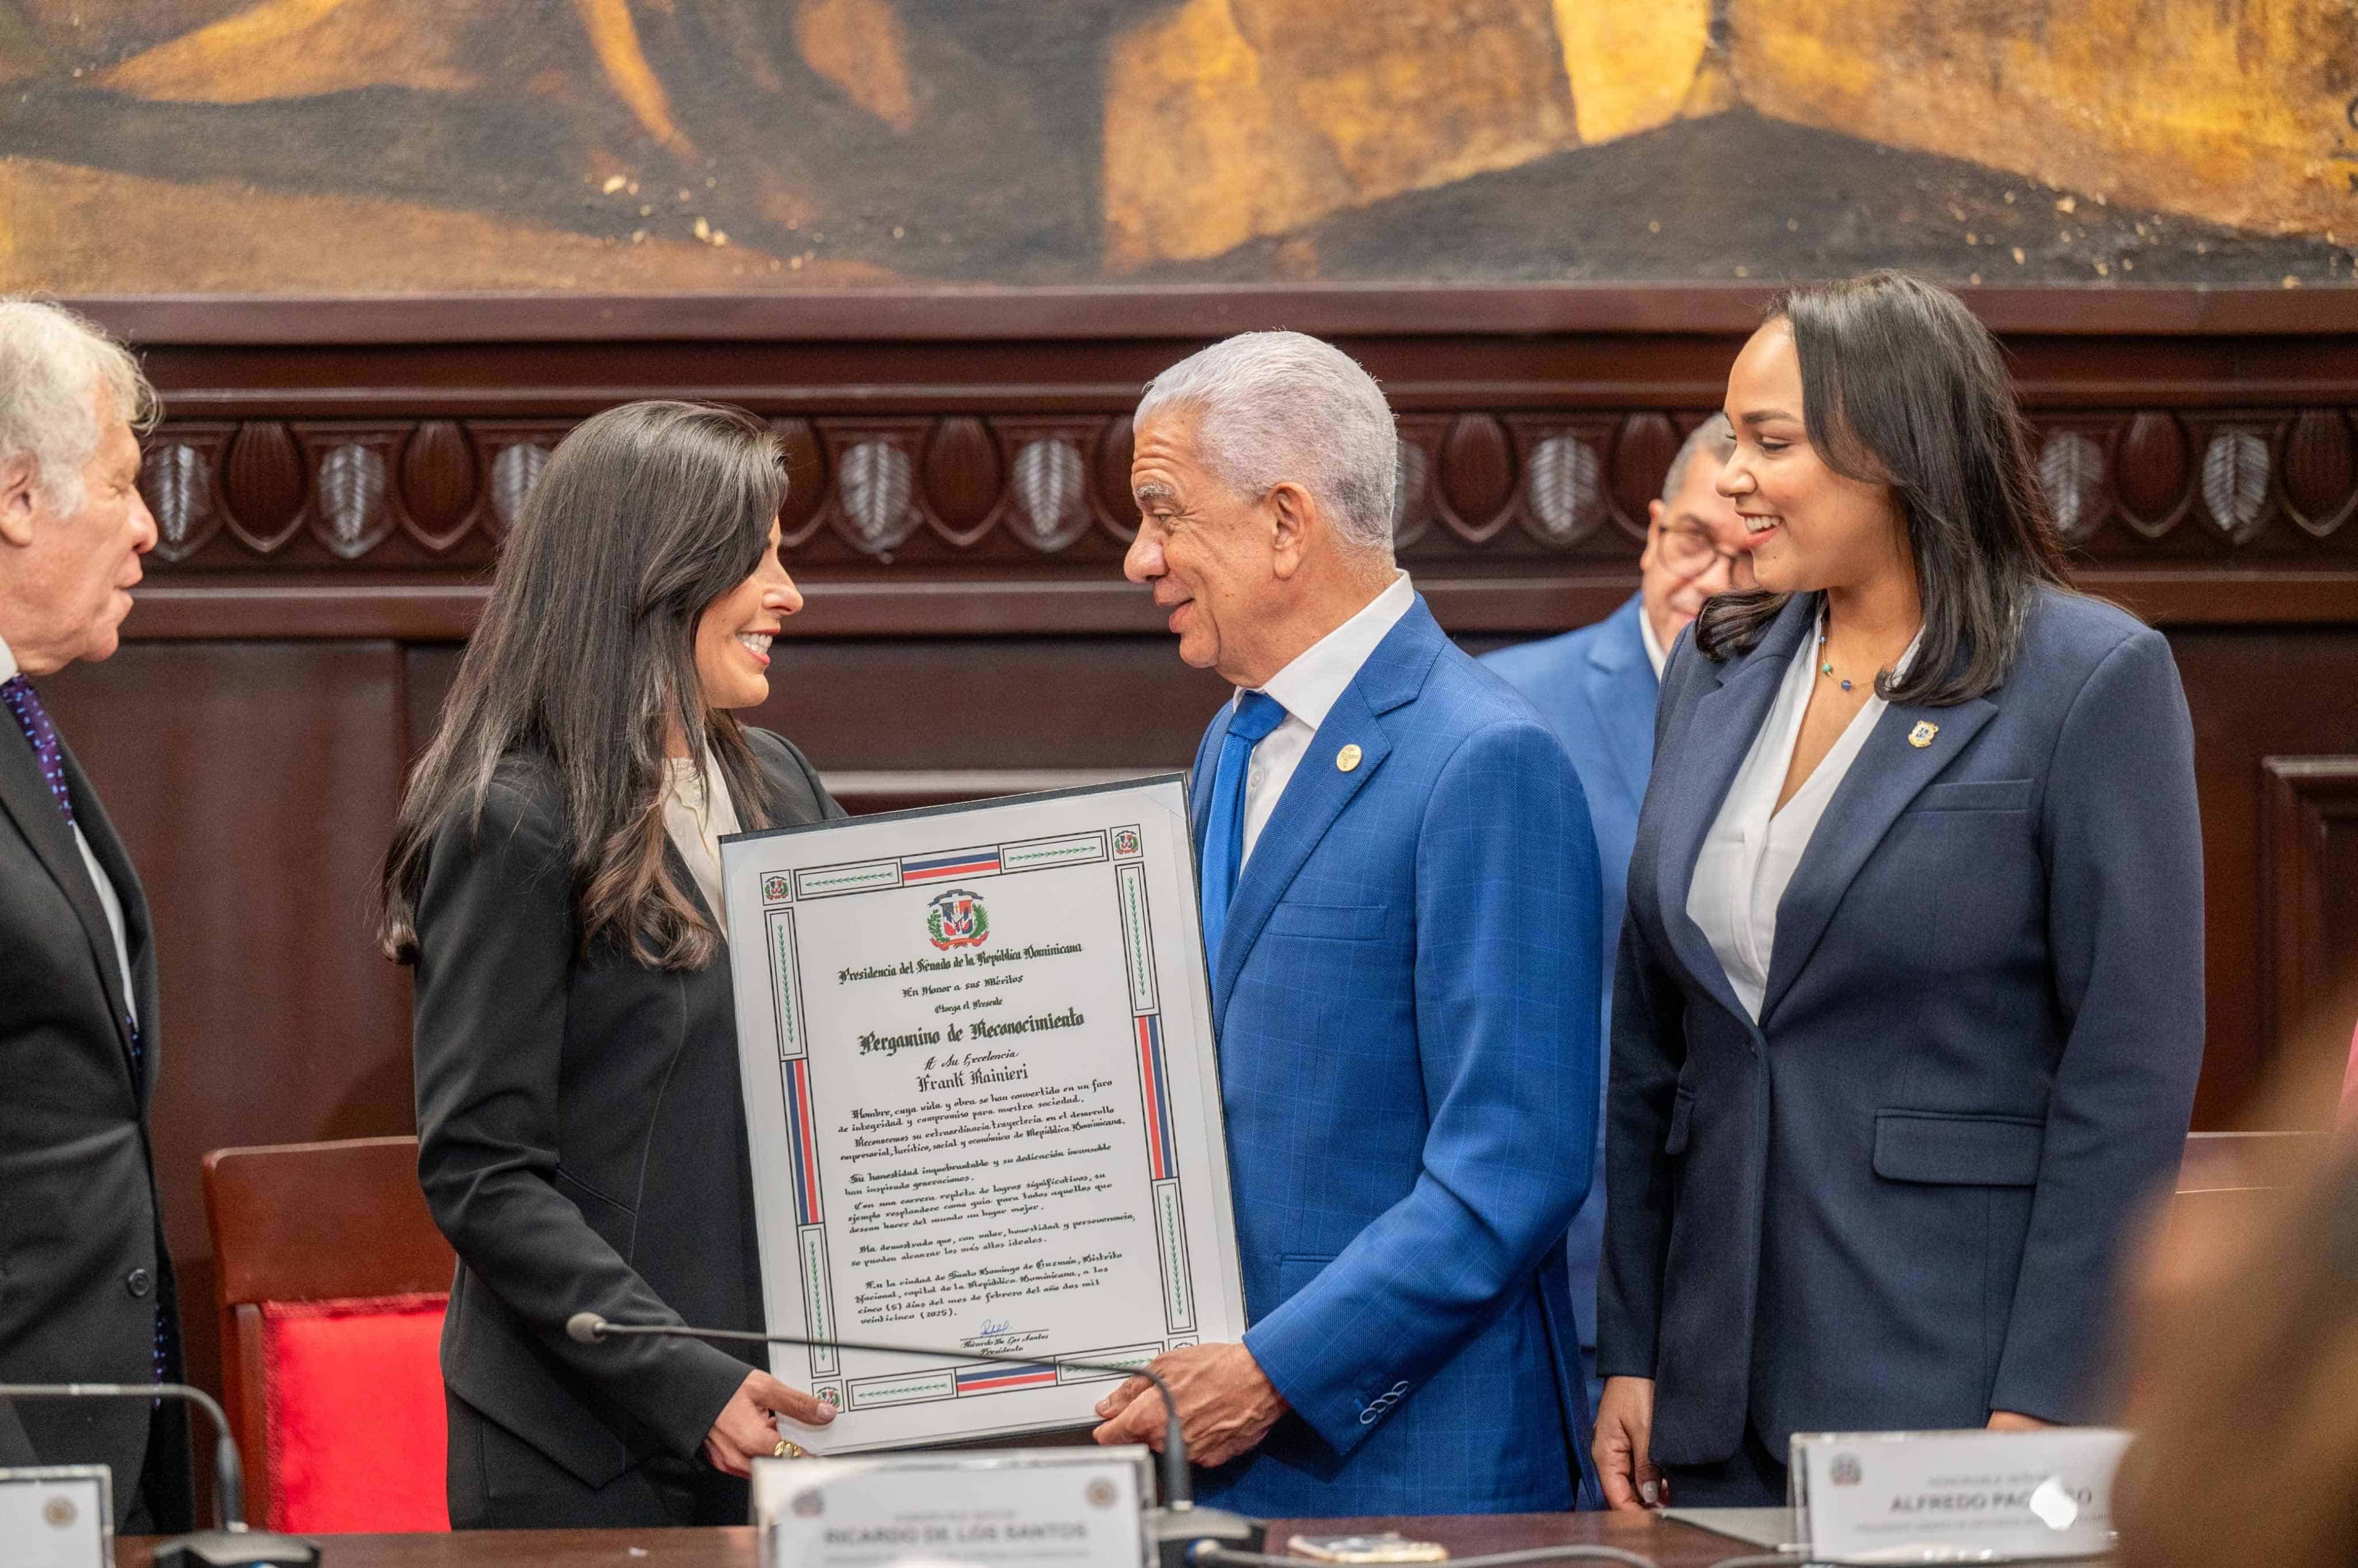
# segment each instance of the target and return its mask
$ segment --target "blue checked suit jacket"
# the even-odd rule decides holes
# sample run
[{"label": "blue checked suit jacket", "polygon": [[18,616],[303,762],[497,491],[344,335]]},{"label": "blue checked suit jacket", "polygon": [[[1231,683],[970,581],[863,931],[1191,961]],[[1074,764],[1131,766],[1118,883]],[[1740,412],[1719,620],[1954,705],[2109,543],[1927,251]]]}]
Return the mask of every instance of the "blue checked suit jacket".
[{"label": "blue checked suit jacket", "polygon": [[[1564,1229],[1589,1187],[1597,1103],[1598,871],[1579,779],[1547,727],[1519,695],[1448,643],[1420,597],[1328,713],[1241,871],[1220,952],[1209,957],[1250,1351],[1293,1408],[1257,1449],[1201,1478],[1206,1500],[1265,1518],[1557,1510],[1596,1499],[1587,1456],[1588,1409],[1564,1262]],[[1228,711],[1223,708],[1198,749],[1193,797],[1199,846]],[[1363,759],[1346,773],[1336,759],[1351,743]]]}]

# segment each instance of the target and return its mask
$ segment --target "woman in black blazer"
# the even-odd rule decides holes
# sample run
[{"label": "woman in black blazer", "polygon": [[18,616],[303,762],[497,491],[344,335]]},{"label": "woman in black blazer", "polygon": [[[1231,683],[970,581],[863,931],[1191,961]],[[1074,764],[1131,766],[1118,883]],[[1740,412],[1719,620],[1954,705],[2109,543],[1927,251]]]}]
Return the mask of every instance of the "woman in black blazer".
[{"label": "woman in black blazer", "polygon": [[732,716],[766,699],[770,640],[802,602],[776,552],[784,477],[773,436],[735,409],[643,402],[585,421],[557,449],[530,495],[429,749],[414,773],[386,862],[384,945],[416,969],[415,1052],[421,1178],[431,1211],[460,1257],[443,1336],[451,1522],[460,1528],[742,1523],[751,1458],[795,1451],[775,1418],[822,1425],[833,1411],[730,1351],[689,1338],[623,1338],[584,1346],[566,1336],[569,1315],[759,1330],[763,1315],[730,987],[717,890],[719,833],[843,816],[795,747]]},{"label": "woman in black blazer", "polygon": [[1996,343],[1953,295],[1890,273],[1787,296],[1732,370],[1725,409],[1739,441],[1718,482],[1747,523],[1759,590],[1714,599],[1670,659],[1659,708],[1655,763],[1633,854],[1615,993],[1595,1456],[1615,1506],[1781,1503],[1788,1438],[1798,1431],[2023,1426],[2090,1418],[2117,1243],[2136,1205],[2173,1173],[2190,1117],[2202,1041],[2201,881],[2190,722],[2167,643],[2131,615],[2067,589]]}]

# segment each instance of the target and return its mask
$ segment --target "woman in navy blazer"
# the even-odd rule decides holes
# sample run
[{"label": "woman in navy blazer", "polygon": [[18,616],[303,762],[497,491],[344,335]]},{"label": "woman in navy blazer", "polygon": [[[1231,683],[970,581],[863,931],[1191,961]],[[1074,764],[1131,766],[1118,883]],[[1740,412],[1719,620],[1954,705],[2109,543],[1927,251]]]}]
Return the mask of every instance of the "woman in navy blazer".
[{"label": "woman in navy blazer", "polygon": [[1667,666],[1651,778],[1636,839],[1615,991],[1595,1456],[1614,1506],[1776,1504],[1785,1498],[1784,1452],[1793,1431],[2002,1427],[2089,1418],[2117,1245],[2136,1206],[2173,1172],[2190,1117],[2203,1035],[2201,857],[2190,719],[2166,641],[2125,612],[2068,590],[1996,341],[1952,295],[1899,275],[1883,274],[1783,297],[1734,365],[1725,407],[1739,441],[1719,481],[1751,530],[1759,590],[1715,599]]}]

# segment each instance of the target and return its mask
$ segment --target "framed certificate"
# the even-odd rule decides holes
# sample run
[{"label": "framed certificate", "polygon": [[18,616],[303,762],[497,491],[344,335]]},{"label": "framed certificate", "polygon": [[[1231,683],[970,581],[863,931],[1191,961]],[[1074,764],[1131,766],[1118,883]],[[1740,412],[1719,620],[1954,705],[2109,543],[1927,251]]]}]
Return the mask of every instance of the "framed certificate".
[{"label": "framed certificate", "polygon": [[935,1347],[947,1355],[773,1346],[773,1371],[838,1406],[837,1422],[797,1441],[834,1454],[1087,1424],[1112,1374],[1055,1366],[1052,1357],[1141,1366],[1171,1347],[1240,1337],[1245,1325],[1183,777],[1173,776],[729,837],[721,859],[767,1321],[776,1334]]}]

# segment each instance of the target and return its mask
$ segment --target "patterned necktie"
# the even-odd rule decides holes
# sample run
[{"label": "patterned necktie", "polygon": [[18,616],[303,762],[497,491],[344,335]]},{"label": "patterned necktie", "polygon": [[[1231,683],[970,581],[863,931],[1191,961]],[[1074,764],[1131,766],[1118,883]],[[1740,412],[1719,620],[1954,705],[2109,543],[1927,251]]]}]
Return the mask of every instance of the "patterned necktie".
[{"label": "patterned necktie", "polygon": [[[45,781],[70,828],[78,827],[64,768],[61,742],[45,708],[29,680],[20,673],[0,684],[0,703],[6,705],[34,752]],[[144,1092],[144,1048],[136,1022],[124,1019],[135,1080]]]},{"label": "patterned necktie", "polygon": [[1233,896],[1242,860],[1246,785],[1252,749],[1284,720],[1286,711],[1279,702],[1261,692],[1246,692],[1238,701],[1223,741],[1214,781],[1205,842],[1200,855],[1202,924],[1207,960],[1217,975],[1227,914]]},{"label": "patterned necktie", "polygon": [[62,747],[44,706],[28,679],[19,673],[0,685],[0,701],[5,704],[33,750],[48,787],[70,826],[75,819],[62,759]]}]

